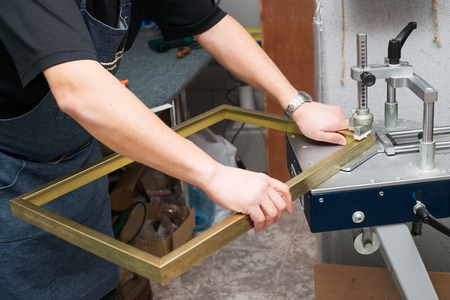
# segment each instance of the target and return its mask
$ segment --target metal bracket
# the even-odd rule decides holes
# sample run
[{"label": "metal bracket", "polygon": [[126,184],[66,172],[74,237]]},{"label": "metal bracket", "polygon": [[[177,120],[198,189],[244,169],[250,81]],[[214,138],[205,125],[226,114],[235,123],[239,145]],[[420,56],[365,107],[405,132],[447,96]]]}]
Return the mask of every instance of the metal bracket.
[{"label": "metal bracket", "polygon": [[[189,269],[253,227],[252,221],[249,216],[237,213],[213,227],[161,258],[155,256],[95,231],[45,209],[40,206],[51,201],[79,187],[97,179],[134,161],[116,153],[20,196],[10,201],[13,215],[92,253],[110,261],[146,278],[164,285]],[[174,131],[184,137],[188,136],[225,119],[237,121],[291,133],[301,134],[296,124],[285,117],[277,115],[225,105],[216,108],[173,127]],[[372,146],[375,138],[371,135],[362,141],[355,141],[348,137],[348,144],[328,157],[286,183],[290,188],[292,199],[298,198],[338,172],[340,167]]]}]

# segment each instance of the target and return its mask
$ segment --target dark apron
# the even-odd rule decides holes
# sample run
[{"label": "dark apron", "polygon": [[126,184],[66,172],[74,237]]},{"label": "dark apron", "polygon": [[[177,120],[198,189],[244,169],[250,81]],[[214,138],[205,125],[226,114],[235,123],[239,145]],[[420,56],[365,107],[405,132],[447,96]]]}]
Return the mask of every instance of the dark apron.
[{"label": "dark apron", "polygon": [[[59,109],[53,96],[50,91],[35,108],[26,114],[15,118],[0,120],[0,299],[99,299],[117,286],[119,280],[118,267],[111,263],[12,216],[9,200],[95,161],[102,157],[97,141],[73,119]],[[107,177],[103,177],[42,206],[47,209],[93,229],[113,237]],[[119,28],[113,28],[102,23],[90,16],[86,9],[86,0],[82,0],[80,10],[93,41],[100,62],[113,73],[117,70],[118,62],[122,56],[131,10],[130,0],[121,0]]]}]

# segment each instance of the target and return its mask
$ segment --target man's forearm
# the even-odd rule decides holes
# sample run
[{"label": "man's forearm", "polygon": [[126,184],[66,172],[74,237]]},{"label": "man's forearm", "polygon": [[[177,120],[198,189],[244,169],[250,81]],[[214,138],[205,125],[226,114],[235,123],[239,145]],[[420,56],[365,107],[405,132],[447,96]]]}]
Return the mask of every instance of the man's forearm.
[{"label": "man's forearm", "polygon": [[[227,16],[209,30],[195,37],[200,43],[222,65],[242,80],[256,88],[271,98],[276,100],[284,110],[298,93],[269,57],[240,24],[231,17]],[[313,139],[340,144],[346,144],[346,139],[335,131],[348,128],[348,121],[340,108],[329,106],[314,102],[305,102],[292,115],[292,119],[296,122],[303,134]]]},{"label": "man's forearm", "polygon": [[271,98],[279,102],[284,109],[292,99],[296,96],[298,92],[289,82],[269,57],[241,25],[230,16],[226,16],[223,20],[207,31],[196,36],[197,41],[223,66],[239,78],[262,92]]},{"label": "man's forearm", "polygon": [[190,141],[180,136],[167,126],[113,76],[102,67],[98,62],[90,60],[79,60],[54,66],[44,71],[45,76],[60,108],[71,116],[95,137],[113,150],[132,159],[201,188],[218,205],[241,213],[249,214],[255,225],[255,232],[257,233],[280,219],[284,210],[292,213],[292,207],[289,189],[285,184],[263,174],[225,166],[218,163]]},{"label": "man's forearm", "polygon": [[[99,64],[95,61],[86,60],[66,63],[48,69],[44,72],[60,108],[70,115],[95,137],[113,150],[135,160],[200,187],[212,176],[216,163],[207,155],[188,140],[183,138],[170,129],[133,94]],[[89,70],[88,75],[84,70]]]}]

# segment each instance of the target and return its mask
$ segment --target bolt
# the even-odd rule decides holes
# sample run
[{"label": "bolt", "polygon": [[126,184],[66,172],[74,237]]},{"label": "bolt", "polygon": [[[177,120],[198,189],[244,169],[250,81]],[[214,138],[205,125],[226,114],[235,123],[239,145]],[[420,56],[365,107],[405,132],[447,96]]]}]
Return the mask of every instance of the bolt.
[{"label": "bolt", "polygon": [[364,246],[365,249],[367,250],[371,250],[373,248],[373,244],[369,242],[370,243],[366,243]]},{"label": "bolt", "polygon": [[357,211],[352,215],[352,219],[354,223],[358,224],[364,221],[365,217],[364,213],[361,211]]},{"label": "bolt", "polygon": [[382,191],[380,191],[379,194],[380,196],[384,196],[384,192]]},{"label": "bolt", "polygon": [[323,198],[319,198],[319,202],[322,203],[324,202],[324,199]]}]

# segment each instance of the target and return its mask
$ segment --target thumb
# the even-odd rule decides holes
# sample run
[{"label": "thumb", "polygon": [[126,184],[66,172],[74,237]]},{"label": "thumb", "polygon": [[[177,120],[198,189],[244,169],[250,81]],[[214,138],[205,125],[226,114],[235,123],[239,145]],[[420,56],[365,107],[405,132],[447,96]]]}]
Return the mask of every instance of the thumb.
[{"label": "thumb", "polygon": [[335,144],[342,145],[346,145],[347,143],[347,139],[342,134],[334,132],[324,132],[323,137],[323,141]]}]

